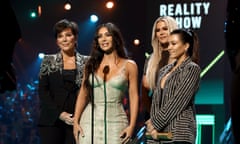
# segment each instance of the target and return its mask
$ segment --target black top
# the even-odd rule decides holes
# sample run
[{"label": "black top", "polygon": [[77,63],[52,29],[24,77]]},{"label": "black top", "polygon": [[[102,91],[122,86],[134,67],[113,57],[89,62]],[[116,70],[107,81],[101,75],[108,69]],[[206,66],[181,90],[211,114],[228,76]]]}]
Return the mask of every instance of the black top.
[{"label": "black top", "polygon": [[62,75],[63,75],[64,87],[65,89],[68,93],[68,95],[65,102],[64,106],[63,106],[65,111],[70,112],[68,113],[73,113],[74,111],[75,104],[76,98],[76,92],[78,89],[78,87],[75,82],[76,74],[76,69],[72,70],[63,70]]}]

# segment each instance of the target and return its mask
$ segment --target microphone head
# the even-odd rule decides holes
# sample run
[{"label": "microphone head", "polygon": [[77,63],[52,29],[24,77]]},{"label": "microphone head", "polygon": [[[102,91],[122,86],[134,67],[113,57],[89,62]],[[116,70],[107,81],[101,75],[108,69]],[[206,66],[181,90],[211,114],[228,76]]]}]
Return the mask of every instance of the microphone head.
[{"label": "microphone head", "polygon": [[108,74],[110,69],[108,65],[107,65],[105,66],[104,67],[103,72],[104,74]]}]

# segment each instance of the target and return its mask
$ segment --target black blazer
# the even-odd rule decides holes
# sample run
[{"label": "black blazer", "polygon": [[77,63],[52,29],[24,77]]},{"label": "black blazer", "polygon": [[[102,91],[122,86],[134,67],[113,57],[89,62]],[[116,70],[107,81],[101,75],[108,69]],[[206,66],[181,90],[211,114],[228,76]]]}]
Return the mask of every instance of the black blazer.
[{"label": "black blazer", "polygon": [[[40,113],[39,118],[38,125],[46,126],[50,126],[55,124],[55,123],[59,118],[60,113],[63,111],[63,107],[65,102],[68,95],[68,91],[64,88],[64,83],[62,75],[63,66],[63,62],[61,53],[59,51],[58,53],[49,55],[45,55],[43,59],[40,67],[38,92],[40,101]],[[82,79],[83,78],[84,66],[88,58],[88,56],[80,55],[77,51],[76,53],[76,62],[77,70],[75,82],[77,87],[75,93],[76,91],[76,96],[80,88]]]}]

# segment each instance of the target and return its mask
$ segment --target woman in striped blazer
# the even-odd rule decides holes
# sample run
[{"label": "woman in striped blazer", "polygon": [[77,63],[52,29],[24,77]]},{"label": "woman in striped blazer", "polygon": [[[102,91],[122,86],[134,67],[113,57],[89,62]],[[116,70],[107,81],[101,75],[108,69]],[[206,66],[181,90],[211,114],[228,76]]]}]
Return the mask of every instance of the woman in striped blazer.
[{"label": "woman in striped blazer", "polygon": [[[201,69],[199,65],[199,46],[197,34],[190,30],[180,29],[176,29],[171,32],[168,40],[169,44],[168,49],[170,58],[177,59],[174,62],[165,66],[158,71],[158,80],[154,91],[150,115],[150,119],[146,121],[147,128],[147,132],[151,134],[152,139],[147,139],[147,144],[151,143],[155,143],[188,144],[194,144],[196,137],[196,121],[195,116],[196,112],[195,109],[194,98],[199,88],[200,82],[200,75]],[[165,142],[158,139],[158,132],[170,132],[172,135],[172,140]]]}]

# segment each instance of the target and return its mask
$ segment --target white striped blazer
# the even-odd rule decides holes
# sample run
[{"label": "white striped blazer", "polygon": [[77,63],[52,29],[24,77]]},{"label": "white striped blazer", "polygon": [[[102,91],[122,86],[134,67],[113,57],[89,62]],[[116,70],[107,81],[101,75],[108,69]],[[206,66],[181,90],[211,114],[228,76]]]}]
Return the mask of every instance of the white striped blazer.
[{"label": "white striped blazer", "polygon": [[196,121],[195,117],[196,113],[195,109],[194,98],[199,88],[200,82],[200,74],[201,70],[200,66],[193,62],[188,57],[184,62],[175,69],[168,77],[162,90],[160,86],[160,82],[163,76],[169,72],[174,65],[174,63],[165,66],[159,70],[158,75],[157,87],[154,91],[151,108],[150,117],[152,123],[155,129],[156,129],[160,132],[171,132],[173,135],[173,141],[179,141],[184,142],[195,143],[196,135]]}]

